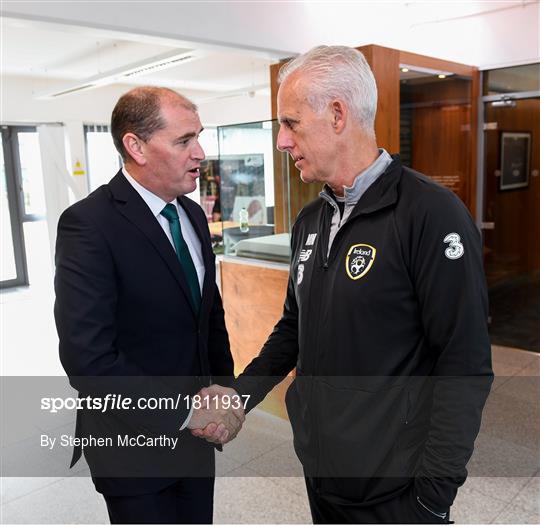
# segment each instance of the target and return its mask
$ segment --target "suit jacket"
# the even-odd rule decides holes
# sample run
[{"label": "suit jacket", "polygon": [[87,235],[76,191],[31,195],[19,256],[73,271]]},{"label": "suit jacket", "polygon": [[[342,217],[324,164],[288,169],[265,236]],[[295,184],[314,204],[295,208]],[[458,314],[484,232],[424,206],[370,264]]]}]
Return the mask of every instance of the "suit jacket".
[{"label": "suit jacket", "polygon": [[[192,305],[189,288],[173,247],[147,205],[120,171],[111,181],[65,211],[59,220],[56,250],[55,301],[55,318],[60,341],[60,358],[72,386],[85,394],[103,395],[108,392],[134,396],[192,395],[216,377],[233,378],[233,365],[220,295],[215,282],[215,265],[206,218],[201,208],[185,196],[177,198],[188,216],[200,240],[205,272],[200,309],[196,313]],[[116,412],[78,411],[76,435],[92,434],[105,429],[129,430],[156,436],[163,434],[180,438],[180,446],[161,460],[164,465],[170,465],[171,459],[205,473],[213,469],[213,446],[191,436],[190,431],[177,432],[189,411],[188,404],[182,400],[173,411]],[[157,468],[147,477],[143,470],[140,478],[118,478],[117,462],[142,466],[141,454],[152,467],[160,463],[138,449],[90,448],[85,453],[98,491],[112,495],[130,495],[158,490],[175,481],[175,473],[164,479]],[[72,465],[78,460],[81,452],[75,449]]]}]

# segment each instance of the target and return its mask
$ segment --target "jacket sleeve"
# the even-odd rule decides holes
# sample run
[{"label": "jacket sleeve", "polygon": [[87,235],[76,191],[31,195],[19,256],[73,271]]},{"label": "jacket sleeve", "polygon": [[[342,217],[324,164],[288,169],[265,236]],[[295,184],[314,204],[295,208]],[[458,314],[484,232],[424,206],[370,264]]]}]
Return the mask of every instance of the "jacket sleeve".
[{"label": "jacket sleeve", "polygon": [[[225,318],[222,300],[217,284],[214,279],[212,294],[212,301],[208,318],[208,357],[210,373],[212,377],[212,382],[217,384],[229,386],[234,379],[234,363],[230,348],[230,344],[225,322]],[[201,207],[186,198],[193,215],[193,220],[197,223],[202,234],[201,243],[206,245],[206,247],[200,246],[203,253],[207,251],[211,254],[211,265],[215,269],[215,256],[211,248],[211,236],[206,216]]]},{"label": "jacket sleeve", "polygon": [[479,431],[482,411],[493,379],[490,342],[487,327],[488,309],[487,292],[483,268],[481,235],[464,205],[454,194],[443,189],[437,189],[421,197],[411,219],[412,229],[410,233],[411,277],[417,294],[426,345],[436,366],[432,372],[433,390],[432,408],[428,436],[416,475],[415,484],[418,495],[433,509],[442,511],[450,507],[460,486],[467,477],[466,465],[473,452],[474,442]]},{"label": "jacket sleeve", "polygon": [[[130,359],[129,355],[117,347],[116,314],[118,303],[118,286],[115,266],[112,254],[103,233],[75,205],[64,212],[59,220],[55,259],[56,266],[55,281],[56,297],[54,311],[59,340],[60,360],[70,380],[70,384],[81,393],[99,396],[117,393],[134,398],[140,396],[177,396],[176,392],[158,378],[146,376],[137,363]],[[176,411],[142,411],[124,411],[125,415],[116,415],[128,418],[130,423],[149,432],[177,431],[189,413],[185,404],[180,404]]]},{"label": "jacket sleeve", "polygon": [[[245,408],[249,410],[260,403],[272,388],[285,378],[294,368],[297,362],[298,352],[298,308],[295,295],[293,281],[292,262],[289,277],[287,291],[282,317],[275,326],[259,354],[245,369],[235,382],[233,386],[240,395],[251,395]],[[291,240],[294,247],[294,228]]]},{"label": "jacket sleeve", "polygon": [[224,313],[221,296],[217,286],[218,285],[214,285],[214,298],[210,313],[209,322],[209,326],[208,349],[211,373],[214,378],[219,377],[218,383],[229,385],[234,378],[234,364],[230,349],[230,345],[224,317]]},{"label": "jacket sleeve", "polygon": [[117,288],[114,262],[105,238],[91,222],[82,218],[73,207],[64,212],[59,220],[55,256],[56,271],[55,276],[55,289],[56,297],[54,311],[59,340],[60,359],[68,376],[135,375],[141,374],[140,369],[115,347],[116,335],[115,313],[117,306]]}]

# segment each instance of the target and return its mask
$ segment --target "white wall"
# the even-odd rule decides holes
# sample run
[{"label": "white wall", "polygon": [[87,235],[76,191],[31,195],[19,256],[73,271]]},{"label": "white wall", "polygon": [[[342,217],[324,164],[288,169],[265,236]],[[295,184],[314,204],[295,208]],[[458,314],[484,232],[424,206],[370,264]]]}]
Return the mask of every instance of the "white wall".
[{"label": "white wall", "polygon": [[[2,76],[1,118],[3,123],[22,123],[79,121],[87,123],[105,124],[109,122],[112,110],[119,96],[131,88],[125,85],[114,85],[81,92],[51,100],[37,100],[34,95],[54,89],[58,86],[65,86],[69,80],[52,81],[34,77]],[[201,120],[205,126],[214,126],[270,119],[270,97],[261,95],[252,98],[248,96],[218,99],[199,105]]]},{"label": "white wall", "polygon": [[[120,96],[131,87],[124,85],[114,85],[86,91],[52,100],[42,100],[35,98],[36,94],[51,91],[57,86],[65,86],[67,81],[59,80],[52,81],[39,78],[29,77],[3,76],[2,81],[2,92],[0,112],[2,123],[15,124],[64,123],[68,145],[69,161],[68,171],[72,172],[77,161],[81,163],[81,168],[88,173],[83,130],[83,124],[108,124],[113,107]],[[270,96],[260,96],[251,97],[247,96],[219,99],[198,105],[202,123],[206,127],[257,121],[269,119],[271,114]],[[87,183],[80,177],[82,185]]]},{"label": "white wall", "polygon": [[240,97],[217,99],[211,102],[207,102],[203,104],[199,104],[199,112],[203,126],[218,126],[232,124],[236,124],[268,120],[271,118],[271,101],[269,93],[268,95],[257,95],[253,97],[245,96]]},{"label": "white wall", "polygon": [[[32,1],[24,2],[4,0],[1,12],[8,16],[65,23],[165,38],[272,51],[285,56],[304,51],[317,44],[341,43],[349,45],[378,44],[479,66],[500,65],[537,60],[539,55],[539,3],[534,1],[404,2],[274,2],[268,1],[246,2],[139,2],[132,4],[111,0],[103,4],[84,0],[65,2]],[[479,17],[474,14],[480,11],[487,11]]]},{"label": "white wall", "polygon": [[2,104],[1,108],[2,122],[29,122],[53,122],[80,121],[103,124],[109,122],[112,109],[117,98],[127,89],[123,86],[109,86],[94,90],[50,100],[37,100],[34,95],[58,86],[65,86],[66,81],[52,81],[30,77],[24,77],[2,76]]}]

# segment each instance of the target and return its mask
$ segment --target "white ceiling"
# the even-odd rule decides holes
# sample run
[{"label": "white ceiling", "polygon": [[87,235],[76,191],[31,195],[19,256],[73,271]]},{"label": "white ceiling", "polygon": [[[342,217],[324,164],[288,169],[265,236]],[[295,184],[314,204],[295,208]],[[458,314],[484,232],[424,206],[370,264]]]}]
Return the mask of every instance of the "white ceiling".
[{"label": "white ceiling", "polygon": [[[2,0],[1,43],[2,75],[54,81],[54,89],[60,91],[98,75],[103,75],[166,53],[196,51],[198,58],[169,68],[115,81],[123,85],[150,84],[167,86],[180,91],[198,103],[245,95],[269,97],[269,64],[320,43],[342,43],[352,45],[374,43],[481,66],[483,62],[528,59],[538,56],[538,21],[533,20],[525,30],[522,22],[538,18],[538,0],[460,1],[424,1],[288,2],[216,2],[133,2],[127,11],[123,1],[89,2],[80,0],[69,2],[42,2]],[[526,39],[536,45],[518,44]]]},{"label": "white ceiling", "polygon": [[182,53],[197,49],[200,56],[194,60],[162,70],[123,80],[122,84],[148,84],[165,86],[177,89],[195,101],[206,101],[234,95],[256,91],[258,95],[269,95],[269,65],[277,61],[275,56],[214,46],[204,46],[183,42],[176,46],[167,41],[141,36],[135,38],[124,34],[44,22],[5,18],[1,18],[2,75],[33,77],[40,79],[65,80],[66,88],[76,83],[81,83],[86,79],[142,61],[149,61],[154,57],[169,52]]},{"label": "white ceiling", "polygon": [[272,49],[275,55],[288,56],[305,51],[318,44],[342,44],[355,46],[369,44],[376,44],[486,68],[535,61],[539,55],[540,5],[538,0],[337,0],[330,1],[262,0],[140,0],[128,2],[124,0],[23,0],[1,0],[0,7],[1,16],[24,20],[66,24],[77,28],[74,32],[81,33],[81,27],[100,32],[116,31],[115,40],[121,32],[136,43],[145,34],[145,42],[183,47],[186,42],[198,42],[199,46],[216,45],[262,53]]}]

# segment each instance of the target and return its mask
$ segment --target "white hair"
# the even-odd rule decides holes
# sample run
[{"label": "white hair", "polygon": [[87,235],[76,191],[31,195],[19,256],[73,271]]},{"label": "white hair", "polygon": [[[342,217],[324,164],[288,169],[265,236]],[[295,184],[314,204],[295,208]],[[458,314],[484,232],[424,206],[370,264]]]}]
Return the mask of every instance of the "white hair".
[{"label": "white hair", "polygon": [[281,68],[278,75],[279,85],[292,73],[298,70],[311,76],[307,99],[314,111],[321,112],[335,98],[342,99],[350,109],[354,118],[367,134],[374,136],[374,124],[377,102],[377,86],[372,72],[363,54],[359,51],[353,48],[345,46],[318,46],[286,63]]}]

